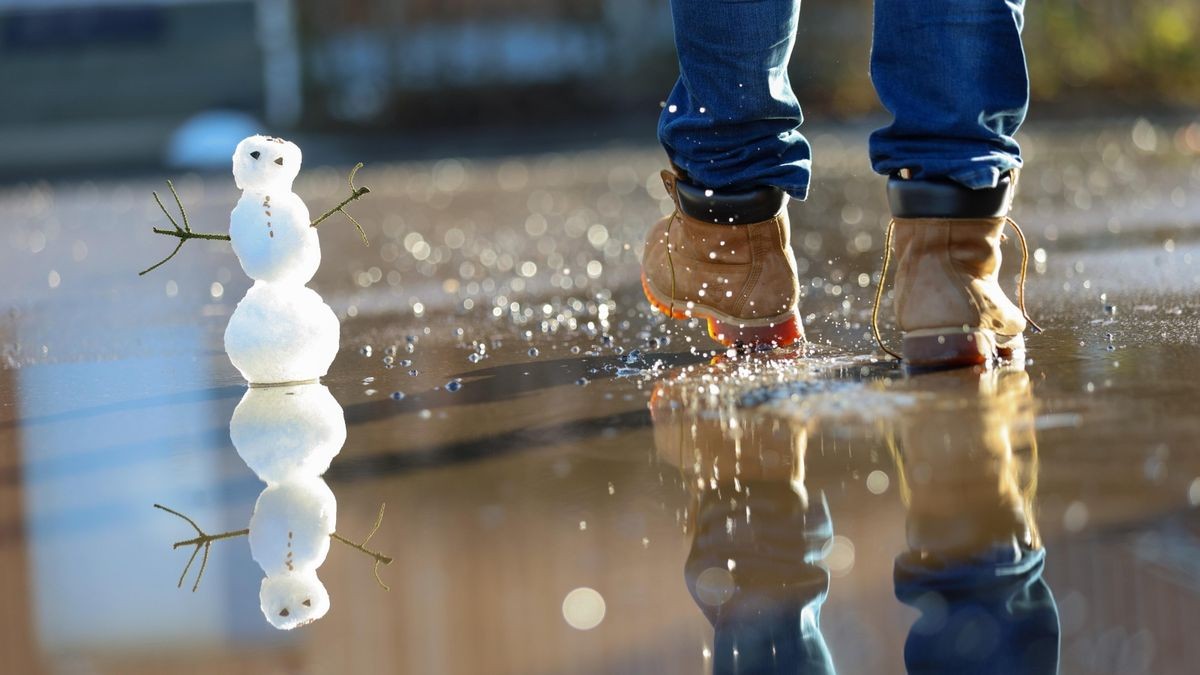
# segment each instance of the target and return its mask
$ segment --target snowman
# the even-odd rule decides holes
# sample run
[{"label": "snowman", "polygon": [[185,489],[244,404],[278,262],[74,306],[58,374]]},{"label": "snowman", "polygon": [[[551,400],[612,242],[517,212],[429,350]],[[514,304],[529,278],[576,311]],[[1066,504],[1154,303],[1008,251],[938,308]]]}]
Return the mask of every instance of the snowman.
[{"label": "snowman", "polygon": [[321,263],[317,225],[336,212],[347,216],[361,230],[357,223],[343,208],[369,191],[366,187],[354,188],[353,177],[360,164],[350,174],[351,196],[313,222],[305,203],[291,189],[302,163],[301,151],[295,144],[276,137],[257,135],[240,141],[232,157],[233,177],[242,195],[231,213],[229,235],[194,233],[173,187],[168,183],[181,211],[182,227],[162,208],[175,229],[155,228],[153,232],[178,238],[180,242],[167,258],[141,273],[146,274],[171,259],[188,239],[229,240],[242,268],[255,282],[232,314],[223,339],[229,359],[249,383],[260,385],[315,381],[326,374],[339,348],[339,323],[333,312],[317,293],[306,287]]},{"label": "snowman", "polygon": [[[327,557],[334,539],[373,558],[376,579],[386,589],[378,574],[378,567],[392,562],[389,557],[365,547],[379,527],[383,514],[382,506],[374,528],[360,544],[337,534],[337,501],[322,476],[347,439],[343,410],[325,386],[315,382],[271,387],[249,388],[230,419],[230,437],[239,455],[266,485],[257,499],[247,529],[213,535],[207,534],[186,516],[162,506],[155,506],[183,518],[197,531],[197,538],[176,543],[174,547],[195,546],[192,561],[203,548],[204,558],[193,591],[198,587],[212,541],[246,535],[252,557],[264,573],[259,592],[260,607],[266,619],[276,628],[290,630],[322,618],[330,609],[330,595],[316,573]],[[192,562],[188,562],[180,581],[181,585]]]}]

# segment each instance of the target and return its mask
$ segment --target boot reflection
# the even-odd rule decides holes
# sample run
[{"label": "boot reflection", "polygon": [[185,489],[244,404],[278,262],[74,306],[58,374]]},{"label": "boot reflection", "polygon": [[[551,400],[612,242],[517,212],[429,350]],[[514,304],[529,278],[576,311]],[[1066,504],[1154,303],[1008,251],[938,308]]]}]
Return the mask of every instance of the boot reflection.
[{"label": "boot reflection", "polygon": [[691,502],[688,513],[694,540],[683,571],[690,594],[714,628],[713,673],[742,673],[835,673],[833,661],[819,628],[820,609],[829,589],[829,572],[817,563],[833,532],[823,495],[810,499],[804,485],[804,459],[808,431],[783,421],[763,419],[688,404],[683,387],[660,385],[651,403],[657,453],[661,460],[678,468],[686,481]]},{"label": "boot reflection", "polygon": [[899,419],[900,448],[894,448],[907,510],[908,551],[895,560],[894,580],[897,598],[922,613],[909,631],[904,654],[909,674],[1050,674],[1058,672],[1059,634],[1058,612],[1052,595],[1042,576],[1045,554],[1033,514],[1037,467],[1033,396],[1028,376],[1023,370],[973,370],[931,373],[912,378],[908,384],[928,402]]}]

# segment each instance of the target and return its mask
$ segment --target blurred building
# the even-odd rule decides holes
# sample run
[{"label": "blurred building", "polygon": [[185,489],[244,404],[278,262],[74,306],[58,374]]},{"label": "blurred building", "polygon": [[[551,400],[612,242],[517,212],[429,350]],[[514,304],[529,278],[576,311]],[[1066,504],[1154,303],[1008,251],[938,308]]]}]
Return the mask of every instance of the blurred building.
[{"label": "blurred building", "polygon": [[[159,162],[179,125],[200,112],[222,110],[247,116],[195,128],[191,137],[224,139],[260,119],[272,130],[367,131],[416,137],[470,128],[532,129],[577,124],[581,130],[628,121],[651,134],[651,121],[677,73],[668,0],[0,0],[0,88],[8,104],[0,112],[0,173],[11,176],[86,162],[96,165]],[[1094,114],[1168,108],[1192,110],[1200,98],[1200,4],[1192,0],[1047,0],[1028,4],[1025,30],[1034,98]],[[880,112],[868,75],[872,0],[804,4],[792,71],[793,87],[813,118],[832,119]]]},{"label": "blurred building", "polygon": [[0,162],[5,169],[25,167],[30,171],[74,161],[93,164],[158,161],[169,136],[182,120],[202,110],[222,109],[258,112],[269,110],[284,121],[299,116],[298,65],[294,70],[290,110],[267,107],[268,68],[280,69],[279,59],[260,29],[288,3],[245,0],[0,0],[0,88],[8,105],[0,108]]}]

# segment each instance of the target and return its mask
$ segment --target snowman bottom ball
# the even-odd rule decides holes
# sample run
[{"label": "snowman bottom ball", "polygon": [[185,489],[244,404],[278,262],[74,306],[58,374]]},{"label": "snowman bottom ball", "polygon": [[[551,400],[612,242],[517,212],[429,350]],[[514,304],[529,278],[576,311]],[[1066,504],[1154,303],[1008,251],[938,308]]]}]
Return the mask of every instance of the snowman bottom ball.
[{"label": "snowman bottom ball", "polygon": [[276,384],[314,380],[326,374],[339,349],[340,325],[332,310],[317,293],[304,286],[276,284],[259,281],[252,286],[233,312],[225,332],[225,349],[232,363],[250,384]]},{"label": "snowman bottom ball", "polygon": [[305,476],[317,476],[324,473],[345,442],[347,434],[343,410],[325,385],[314,383],[248,388],[233,414],[230,423],[230,437],[239,455],[261,480],[269,484],[275,484]]}]

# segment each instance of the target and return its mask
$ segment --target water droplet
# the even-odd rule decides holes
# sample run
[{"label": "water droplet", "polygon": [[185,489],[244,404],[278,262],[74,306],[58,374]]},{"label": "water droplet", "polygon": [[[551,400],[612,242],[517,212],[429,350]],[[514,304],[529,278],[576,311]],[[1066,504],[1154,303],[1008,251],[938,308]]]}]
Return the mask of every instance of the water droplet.
[{"label": "water droplet", "polygon": [[373,355],[373,350],[372,346],[368,345],[364,345],[360,350],[361,355],[365,357],[369,357]]},{"label": "water droplet", "polygon": [[589,379],[582,377],[576,380],[575,384],[579,386],[587,386],[589,383]]},{"label": "water droplet", "polygon": [[562,603],[562,613],[565,621],[573,628],[580,630],[589,630],[594,628],[602,622],[606,613],[606,604],[601,594],[593,589],[585,587],[581,587],[573,590],[567,594]]},{"label": "water droplet", "polygon": [[455,379],[446,383],[445,389],[450,392],[456,392],[460,390],[462,386],[461,380]]},{"label": "water droplet", "polygon": [[539,354],[539,350],[535,347],[531,347],[528,351],[528,355],[531,357],[537,357]]},{"label": "water droplet", "polygon": [[390,396],[392,399],[397,401],[402,400],[406,397],[403,391],[393,391]]},{"label": "water droplet", "polygon": [[1072,501],[1063,513],[1063,524],[1066,530],[1070,532],[1080,532],[1086,525],[1089,518],[1089,514],[1087,506],[1082,501]]},{"label": "water droplet", "polygon": [[883,494],[888,488],[890,484],[890,478],[883,470],[874,470],[869,473],[866,480],[866,485],[869,491],[876,495]]}]

